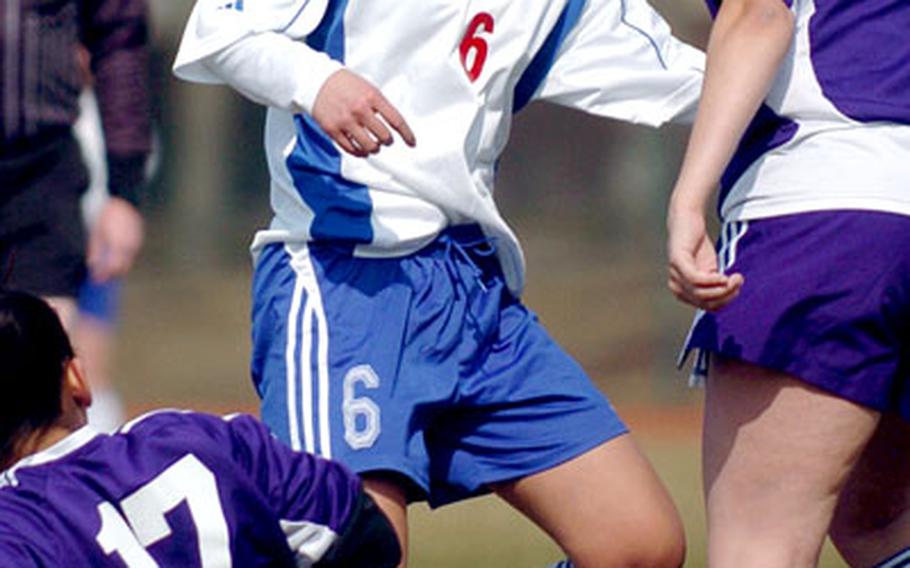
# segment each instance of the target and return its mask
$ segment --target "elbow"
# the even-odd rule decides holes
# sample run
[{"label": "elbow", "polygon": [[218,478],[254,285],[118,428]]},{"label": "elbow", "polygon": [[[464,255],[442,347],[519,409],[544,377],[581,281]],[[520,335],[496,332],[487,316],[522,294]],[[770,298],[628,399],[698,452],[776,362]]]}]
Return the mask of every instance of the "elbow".
[{"label": "elbow", "polygon": [[739,15],[740,23],[752,30],[762,32],[771,32],[790,38],[795,31],[795,17],[793,13],[783,0],[745,0],[740,2],[741,8]]}]

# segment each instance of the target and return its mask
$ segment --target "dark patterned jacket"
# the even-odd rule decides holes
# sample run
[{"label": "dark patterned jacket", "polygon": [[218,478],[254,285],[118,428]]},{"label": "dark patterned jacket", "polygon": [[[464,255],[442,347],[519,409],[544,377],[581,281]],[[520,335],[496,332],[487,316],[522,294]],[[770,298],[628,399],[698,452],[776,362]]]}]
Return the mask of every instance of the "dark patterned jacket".
[{"label": "dark patterned jacket", "polygon": [[135,201],[135,191],[142,183],[144,166],[150,147],[147,43],[148,39],[147,6],[145,0],[0,0],[0,171],[8,163],[16,163],[46,154],[44,149],[55,145],[68,134],[78,115],[78,97],[84,85],[76,55],[79,42],[90,52],[94,86],[99,102],[108,157],[110,193]]}]

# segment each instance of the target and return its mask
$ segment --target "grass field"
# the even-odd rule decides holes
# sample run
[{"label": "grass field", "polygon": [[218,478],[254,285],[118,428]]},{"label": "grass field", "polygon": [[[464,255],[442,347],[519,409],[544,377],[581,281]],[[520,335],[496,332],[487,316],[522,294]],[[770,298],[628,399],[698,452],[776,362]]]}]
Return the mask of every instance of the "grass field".
[{"label": "grass field", "polygon": [[[575,257],[556,244],[533,246],[531,285],[526,297],[557,338],[589,369],[625,417],[673,495],[684,519],[689,545],[689,568],[704,566],[704,520],[699,479],[698,442],[700,394],[679,386],[684,382],[672,369],[672,350],[686,326],[688,313],[663,297],[659,275],[629,259],[613,258],[612,269],[577,268],[568,285],[547,275],[568,270],[566,258]],[[247,379],[248,335],[248,268],[200,269],[192,258],[171,260],[171,267],[158,262],[143,262],[126,291],[125,318],[117,365],[120,384],[133,412],[160,406],[175,406],[218,411],[255,410],[257,402]],[[411,565],[416,568],[511,567],[542,567],[560,557],[560,553],[536,527],[494,498],[485,497],[431,511],[421,504],[411,508]],[[821,567],[834,568],[845,566],[831,550],[827,548]],[[581,300],[597,290],[604,299],[596,310]]]}]

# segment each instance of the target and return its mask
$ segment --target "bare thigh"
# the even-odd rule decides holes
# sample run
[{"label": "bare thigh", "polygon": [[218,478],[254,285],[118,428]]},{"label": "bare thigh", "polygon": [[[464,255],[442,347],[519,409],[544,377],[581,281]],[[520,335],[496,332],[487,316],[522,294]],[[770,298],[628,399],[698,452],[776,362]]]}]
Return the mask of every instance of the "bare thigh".
[{"label": "bare thigh", "polygon": [[629,435],[622,435],[580,456],[546,471],[493,487],[496,493],[528,517],[554,538],[579,568],[630,566],[680,566],[684,557],[684,539],[682,526],[675,507],[660,480]]},{"label": "bare thigh", "polygon": [[840,497],[830,532],[832,539],[845,559],[853,566],[871,566],[910,546],[910,450],[910,424],[894,415],[885,415],[849,478]]},{"label": "bare thigh", "polygon": [[878,423],[878,413],[819,390],[789,376],[740,362],[718,360],[713,362],[707,387],[703,449],[703,476],[708,522],[708,565],[714,568],[734,567],[789,568],[815,566],[840,492],[849,474]]}]

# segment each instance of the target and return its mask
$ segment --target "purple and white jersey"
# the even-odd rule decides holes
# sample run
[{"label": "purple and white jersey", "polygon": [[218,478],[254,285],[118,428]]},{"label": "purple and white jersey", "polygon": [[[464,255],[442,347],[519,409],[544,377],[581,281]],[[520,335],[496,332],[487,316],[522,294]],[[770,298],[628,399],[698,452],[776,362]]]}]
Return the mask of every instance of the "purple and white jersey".
[{"label": "purple and white jersey", "polygon": [[[910,2],[903,0],[784,0],[795,13],[795,38],[768,96],[724,176],[721,197],[721,217],[728,221],[744,220],[817,210],[853,209],[882,211],[910,215],[910,91]],[[716,12],[720,0],[708,0],[709,7]]]},{"label": "purple and white jersey", "polygon": [[[497,243],[497,253],[511,290],[521,290],[525,268],[519,242],[497,209],[493,196],[495,165],[507,142],[513,113],[533,100],[546,100],[595,114],[651,125],[691,114],[701,89],[703,54],[673,38],[665,21],[643,0],[261,0],[253,1],[196,0],[175,64],[175,72],[186,80],[229,84],[250,98],[269,106],[265,140],[272,181],[272,205],[275,215],[270,228],[257,234],[254,250],[274,242],[327,241],[350,248],[357,257],[384,257],[408,255],[433,241],[448,225],[477,224]],[[398,143],[364,159],[341,153],[308,114],[324,81],[343,65],[376,85],[409,122],[418,140],[415,149]],[[563,144],[556,140],[540,140],[544,144]]]},{"label": "purple and white jersey", "polygon": [[110,437],[84,427],[46,450],[23,459],[0,476],[0,567],[47,566],[206,567],[309,566],[320,559],[345,527],[361,493],[360,481],[341,465],[292,451],[275,439],[261,423],[245,415],[226,419],[191,412],[165,411],[141,417]]}]

